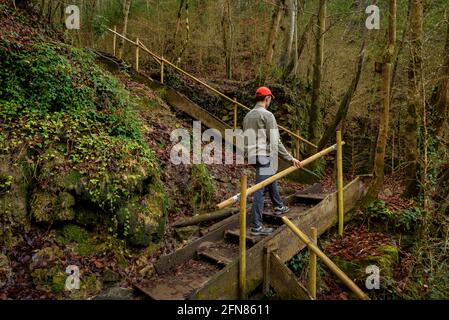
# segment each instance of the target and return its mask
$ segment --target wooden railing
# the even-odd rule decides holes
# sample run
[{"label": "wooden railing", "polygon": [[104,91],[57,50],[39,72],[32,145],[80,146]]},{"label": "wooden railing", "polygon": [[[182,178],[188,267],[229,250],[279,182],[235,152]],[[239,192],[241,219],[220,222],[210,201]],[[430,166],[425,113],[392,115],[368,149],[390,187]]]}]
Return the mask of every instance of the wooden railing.
[{"label": "wooden railing", "polygon": [[[241,299],[247,299],[246,260],[246,207],[247,197],[252,194],[268,185],[293,172],[299,168],[292,166],[280,172],[249,188],[247,186],[247,177],[242,175],[241,182],[240,193],[224,201],[217,205],[218,209],[222,209],[240,201],[240,223],[239,262],[239,291]],[[311,239],[296,226],[284,215],[281,220],[305,243],[309,250],[309,272],[308,291],[312,298],[316,300],[316,287],[317,257],[319,257],[340,280],[359,298],[365,300],[370,299],[345,273],[322,252],[317,245],[317,228],[311,228]],[[302,167],[334,151],[337,151],[337,193],[338,211],[338,232],[339,236],[343,236],[344,217],[343,194],[343,177],[342,154],[342,148],[345,143],[341,139],[341,132],[337,131],[336,139],[338,143],[300,162]]]},{"label": "wooden railing", "polygon": [[[166,65],[181,73],[200,84],[224,99],[232,103],[234,107],[234,128],[237,128],[237,108],[239,107],[246,111],[250,111],[251,109],[243,104],[219,91],[208,84],[169,61],[162,56],[160,56],[148,49],[138,38],[134,41],[122,35],[116,31],[116,27],[113,29],[106,29],[113,34],[113,52],[116,57],[117,36],[136,47],[135,60],[135,69],[139,71],[140,50],[142,50],[153,58],[160,66],[160,82],[164,84],[164,69]],[[290,130],[284,127],[279,125],[278,128],[287,133],[296,139],[303,142],[316,149],[319,149],[316,145]]]}]

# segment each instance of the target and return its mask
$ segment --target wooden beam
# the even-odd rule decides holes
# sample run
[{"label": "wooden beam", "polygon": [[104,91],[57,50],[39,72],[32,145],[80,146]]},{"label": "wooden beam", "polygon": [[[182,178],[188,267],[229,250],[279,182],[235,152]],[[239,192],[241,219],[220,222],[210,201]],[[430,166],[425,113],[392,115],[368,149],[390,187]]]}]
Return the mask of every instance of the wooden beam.
[{"label": "wooden beam", "polygon": [[235,213],[239,212],[239,209],[235,208],[226,208],[226,209],[214,211],[212,212],[195,215],[195,216],[178,219],[175,223],[172,224],[172,227],[183,227],[198,224],[202,222],[220,219],[226,218],[234,214]]},{"label": "wooden beam", "polygon": [[283,300],[312,300],[312,298],[304,287],[296,278],[292,271],[282,262],[280,258],[276,253],[272,252],[270,255],[270,284],[273,288],[279,298]]}]

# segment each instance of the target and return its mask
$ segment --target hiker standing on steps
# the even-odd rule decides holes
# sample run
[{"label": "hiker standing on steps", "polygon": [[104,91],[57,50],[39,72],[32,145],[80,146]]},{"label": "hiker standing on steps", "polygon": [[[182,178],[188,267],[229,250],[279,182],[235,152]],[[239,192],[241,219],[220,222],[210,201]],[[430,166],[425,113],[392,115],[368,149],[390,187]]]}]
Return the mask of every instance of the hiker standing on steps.
[{"label": "hiker standing on steps", "polygon": [[[270,177],[276,173],[277,169],[277,161],[278,154],[285,160],[290,162],[297,167],[301,167],[301,162],[293,157],[285,148],[280,139],[277,123],[273,114],[267,110],[271,103],[274,97],[269,88],[265,87],[257,89],[255,98],[256,104],[254,108],[245,116],[243,123],[243,130],[254,130],[254,133],[257,138],[257,143],[248,142],[247,148],[248,158],[248,163],[253,164],[256,169],[256,184]],[[264,207],[264,193],[268,191],[274,207],[274,213],[280,215],[288,212],[289,208],[283,205],[278,189],[277,181],[275,181],[264,188],[260,189],[254,193],[251,221],[252,227],[250,232],[254,235],[266,235],[271,234],[275,229],[263,226],[262,214]]]}]

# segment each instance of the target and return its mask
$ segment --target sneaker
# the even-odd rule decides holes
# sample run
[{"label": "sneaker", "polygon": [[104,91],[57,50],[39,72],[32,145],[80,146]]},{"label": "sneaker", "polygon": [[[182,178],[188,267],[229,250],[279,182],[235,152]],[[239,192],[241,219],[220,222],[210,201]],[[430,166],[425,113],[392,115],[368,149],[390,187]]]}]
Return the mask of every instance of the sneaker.
[{"label": "sneaker", "polygon": [[283,207],[275,207],[274,210],[274,214],[277,215],[281,215],[286,213],[290,211],[289,207],[285,206],[281,206]]},{"label": "sneaker", "polygon": [[251,234],[256,236],[259,235],[269,235],[273,233],[274,229],[272,228],[261,226],[257,228],[251,228]]}]

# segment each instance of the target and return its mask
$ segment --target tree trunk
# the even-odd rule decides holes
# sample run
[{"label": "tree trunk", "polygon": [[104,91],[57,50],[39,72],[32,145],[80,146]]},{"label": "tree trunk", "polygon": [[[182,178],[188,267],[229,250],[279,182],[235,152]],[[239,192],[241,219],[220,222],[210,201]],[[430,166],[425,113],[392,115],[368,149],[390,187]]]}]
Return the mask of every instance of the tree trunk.
[{"label": "tree trunk", "polygon": [[364,61],[366,44],[366,33],[365,31],[363,38],[355,73],[354,77],[340,104],[335,118],[333,122],[329,126],[320,141],[318,145],[318,150],[322,150],[331,138],[335,136],[335,132],[337,127],[346,117],[349,107],[352,98],[357,88],[359,82],[362,69]]},{"label": "tree trunk", "polygon": [[[322,118],[320,96],[322,76],[322,67],[324,56],[324,34],[325,28],[326,6],[326,0],[320,0],[319,4],[317,25],[316,30],[315,62],[313,66],[313,77],[312,96],[310,110],[309,129],[308,127],[309,141],[317,145],[322,133]],[[310,154],[315,152],[315,150],[310,150]]]},{"label": "tree trunk", "polygon": [[[127,35],[128,23],[129,19],[129,15],[131,4],[131,0],[125,0],[123,4],[123,13],[124,17],[123,24],[123,29],[122,34],[125,38]],[[125,42],[126,41],[122,38],[120,43],[119,44],[119,58],[122,59],[123,57]]]},{"label": "tree trunk", "polygon": [[443,67],[441,71],[441,80],[439,81],[438,88],[435,98],[432,104],[435,106],[435,132],[437,136],[441,136],[445,125],[447,126],[449,107],[449,20],[447,23],[447,27],[446,42],[443,54],[444,59],[443,63]]},{"label": "tree trunk", "polygon": [[289,31],[286,37],[285,46],[283,53],[281,57],[280,65],[282,69],[286,69],[290,60],[293,58],[293,47],[297,26],[297,18],[296,13],[297,15],[296,0],[289,0],[289,4],[287,10],[288,10],[289,24]]},{"label": "tree trunk", "polygon": [[270,71],[272,63],[274,52],[277,37],[279,32],[280,24],[283,14],[283,9],[285,5],[285,0],[278,0],[275,7],[272,20],[271,28],[268,36],[267,43],[267,49],[262,69],[264,78],[269,71]]},{"label": "tree trunk", "polygon": [[379,128],[376,146],[373,173],[373,180],[369,187],[366,195],[363,201],[363,205],[366,206],[376,199],[384,180],[385,154],[388,135],[389,116],[390,106],[391,74],[391,61],[395,50],[396,36],[396,10],[397,12],[396,0],[389,0],[389,15],[388,38],[388,44],[385,51],[382,70],[383,84],[382,88],[383,100],[383,106],[379,121]]},{"label": "tree trunk", "polygon": [[183,43],[183,45],[178,56],[177,60],[177,64],[180,65],[184,53],[187,48],[190,38],[190,33],[189,14],[189,1],[187,0],[185,0],[185,9],[186,17],[185,21],[186,27],[186,37]]},{"label": "tree trunk", "polygon": [[418,123],[418,111],[422,103],[422,81],[421,77],[422,59],[423,23],[423,11],[422,0],[410,0],[410,20],[409,39],[410,57],[408,73],[409,85],[408,95],[409,97],[405,122],[405,127],[404,140],[407,147],[405,149],[405,155],[406,167],[405,165],[406,189],[403,196],[411,197],[416,196],[418,192],[418,186],[419,180],[417,176],[419,155],[417,135]]},{"label": "tree trunk", "polygon": [[225,58],[226,78],[228,79],[232,79],[232,64],[231,66],[232,58],[232,34],[231,13],[231,9],[230,0],[224,0],[223,7],[222,30],[223,28],[223,42]]}]

